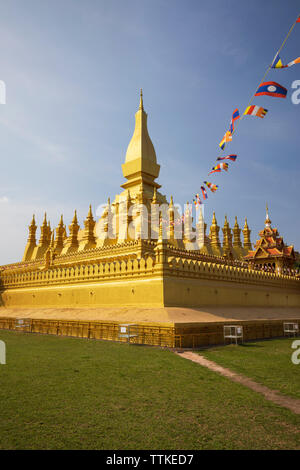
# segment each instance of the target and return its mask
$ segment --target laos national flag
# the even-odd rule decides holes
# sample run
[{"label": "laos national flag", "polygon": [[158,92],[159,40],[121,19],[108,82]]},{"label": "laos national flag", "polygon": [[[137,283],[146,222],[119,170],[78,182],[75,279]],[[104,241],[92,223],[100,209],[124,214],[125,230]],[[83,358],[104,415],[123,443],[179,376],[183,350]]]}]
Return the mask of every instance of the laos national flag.
[{"label": "laos national flag", "polygon": [[259,96],[264,95],[283,98],[286,98],[287,93],[287,89],[275,82],[265,82],[261,83],[256,93],[255,92],[255,96]]}]

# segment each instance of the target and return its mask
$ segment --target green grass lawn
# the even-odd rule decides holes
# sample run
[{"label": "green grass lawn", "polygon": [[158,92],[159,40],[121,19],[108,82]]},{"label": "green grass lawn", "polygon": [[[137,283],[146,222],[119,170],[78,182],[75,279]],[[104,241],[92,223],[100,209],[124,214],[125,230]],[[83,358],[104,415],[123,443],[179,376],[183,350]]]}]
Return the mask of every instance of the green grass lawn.
[{"label": "green grass lawn", "polygon": [[259,394],[255,393],[169,351],[155,348],[90,340],[11,332],[0,330],[0,338],[7,344],[7,365],[0,365],[0,449],[240,449],[299,449],[299,416],[267,401]]},{"label": "green grass lawn", "polygon": [[282,339],[249,343],[245,343],[239,346],[231,345],[211,349],[199,352],[201,355],[235,371],[243,374],[270,388],[278,390],[282,393],[296,398],[300,398],[300,365],[294,365],[291,360],[291,355],[295,350],[291,348],[292,343],[296,338],[291,338],[287,339]]}]

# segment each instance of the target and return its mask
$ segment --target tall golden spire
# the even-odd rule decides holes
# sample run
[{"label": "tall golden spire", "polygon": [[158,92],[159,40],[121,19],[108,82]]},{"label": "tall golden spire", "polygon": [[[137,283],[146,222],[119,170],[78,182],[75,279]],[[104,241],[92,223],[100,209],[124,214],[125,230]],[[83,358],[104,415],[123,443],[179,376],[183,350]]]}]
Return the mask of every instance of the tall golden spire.
[{"label": "tall golden spire", "polygon": [[153,187],[161,187],[153,181],[158,177],[160,168],[157,162],[155,150],[152,142],[149,136],[147,126],[147,113],[144,111],[142,90],[141,89],[139,107],[135,115],[135,129],[127,150],[125,162],[122,166],[123,174],[128,181],[121,186],[125,189],[131,187],[136,193],[141,182]]}]

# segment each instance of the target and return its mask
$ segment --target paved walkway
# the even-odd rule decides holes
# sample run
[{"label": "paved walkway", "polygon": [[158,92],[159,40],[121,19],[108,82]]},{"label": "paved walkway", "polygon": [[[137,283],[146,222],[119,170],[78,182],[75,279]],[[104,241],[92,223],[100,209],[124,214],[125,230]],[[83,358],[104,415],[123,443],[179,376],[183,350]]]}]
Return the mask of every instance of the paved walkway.
[{"label": "paved walkway", "polygon": [[256,392],[260,393],[268,400],[276,404],[288,409],[296,414],[300,414],[300,399],[290,397],[283,395],[277,391],[260,384],[251,379],[230,370],[219,365],[214,362],[209,360],[198,354],[189,351],[181,353],[177,352],[176,354],[186,359],[190,360],[199,364],[213,371],[217,372],[233,381],[241,384],[251,389]]}]

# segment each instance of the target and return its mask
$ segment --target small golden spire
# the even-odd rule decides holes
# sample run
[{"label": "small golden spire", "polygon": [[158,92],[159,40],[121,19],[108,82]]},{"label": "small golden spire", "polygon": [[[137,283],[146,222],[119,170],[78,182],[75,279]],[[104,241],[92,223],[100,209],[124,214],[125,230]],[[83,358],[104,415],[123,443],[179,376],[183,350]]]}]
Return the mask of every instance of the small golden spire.
[{"label": "small golden spire", "polygon": [[233,229],[233,233],[234,237],[233,244],[234,248],[238,250],[238,254],[241,253],[242,245],[240,236],[241,232],[241,230],[238,223],[237,216],[235,216],[235,224]]},{"label": "small golden spire", "polygon": [[84,233],[82,241],[83,242],[82,246],[85,248],[92,248],[96,242],[96,240],[94,234],[95,221],[94,221],[92,213],[92,208],[90,203],[88,214],[84,222]]},{"label": "small golden spire", "polygon": [[41,228],[40,226],[41,231],[40,232],[40,236],[39,245],[42,246],[46,246],[48,242],[49,244],[49,236],[48,229],[49,231],[47,220],[47,215],[45,211],[44,218]]},{"label": "small golden spire", "polygon": [[221,245],[219,237],[219,234],[220,228],[217,223],[215,212],[213,212],[213,216],[212,223],[210,229],[210,234],[211,244],[213,248],[214,246],[214,254],[216,254],[220,255],[221,253]]},{"label": "small golden spire", "polygon": [[74,215],[72,222],[72,224],[78,224],[77,214],[77,210],[75,210]]},{"label": "small golden spire", "polygon": [[29,234],[28,243],[31,243],[35,245],[36,241],[36,234],[37,226],[35,220],[35,216],[33,213],[33,217],[31,223],[29,227]]},{"label": "small golden spire", "polygon": [[173,202],[173,198],[172,194],[170,198],[170,202],[169,206],[173,208],[174,206]]},{"label": "small golden spire", "polygon": [[32,220],[30,226],[36,226],[35,215],[33,214]]},{"label": "small golden spire", "polygon": [[226,234],[229,234],[229,240],[231,237],[231,231],[227,217],[227,215],[225,215],[225,219],[224,223],[223,232],[223,234],[225,229]]},{"label": "small golden spire", "polygon": [[63,220],[63,215],[61,215],[60,221],[56,229],[56,236],[54,246],[54,248],[57,254],[60,254],[63,248],[65,228]]},{"label": "small golden spire", "polygon": [[74,216],[72,222],[69,226],[69,236],[64,249],[64,253],[69,253],[77,250],[79,246],[78,237],[78,232],[80,227],[78,223],[77,214],[77,210],[74,211]]},{"label": "small golden spire", "polygon": [[247,252],[252,249],[252,246],[250,237],[251,231],[248,226],[247,219],[246,217],[245,219],[245,223],[243,231],[244,239],[244,247],[247,251]]}]

